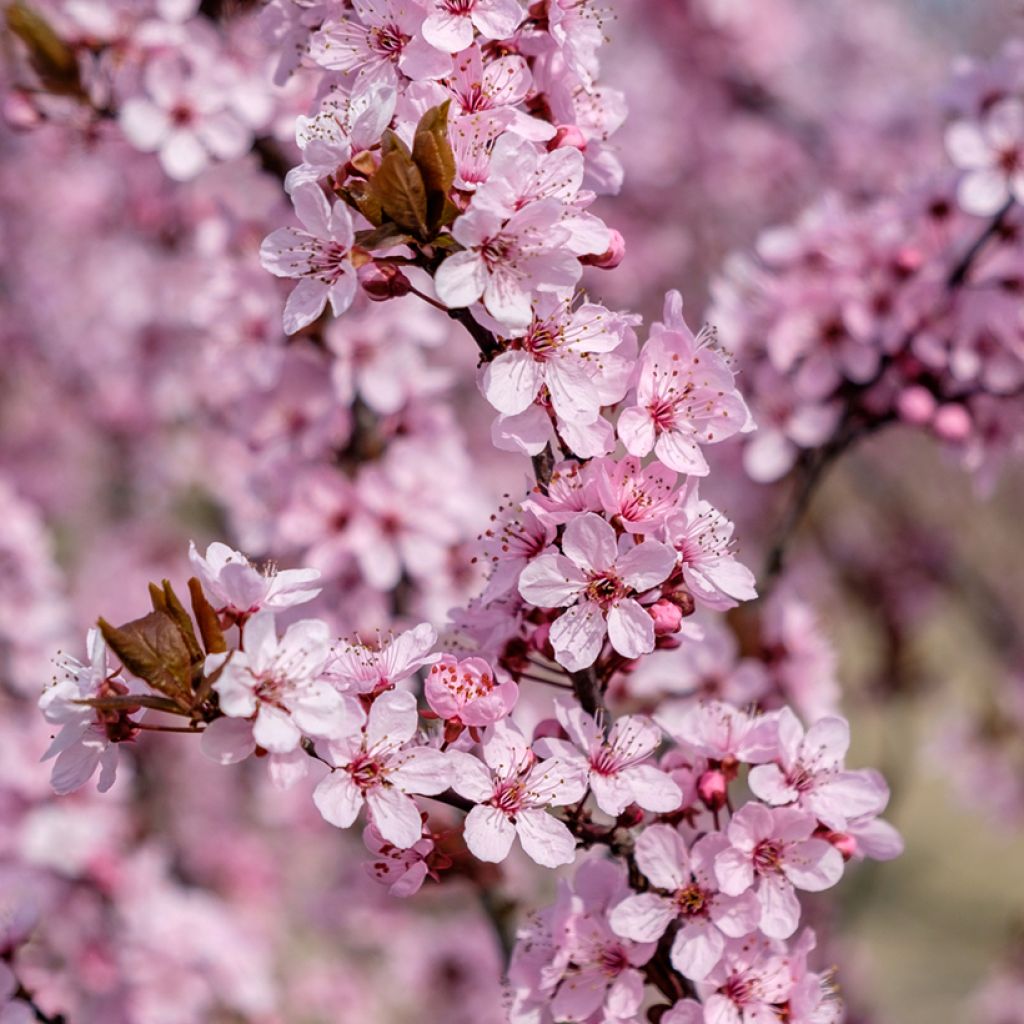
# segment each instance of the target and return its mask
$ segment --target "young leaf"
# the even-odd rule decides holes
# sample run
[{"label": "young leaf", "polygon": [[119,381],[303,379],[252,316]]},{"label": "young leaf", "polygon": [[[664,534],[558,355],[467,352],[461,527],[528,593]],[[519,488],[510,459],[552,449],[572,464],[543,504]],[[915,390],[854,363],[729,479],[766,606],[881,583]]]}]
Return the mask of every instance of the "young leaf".
[{"label": "young leaf", "polygon": [[454,156],[448,138],[447,125],[450,100],[441,105],[430,109],[421,117],[415,132],[412,156],[419,170],[428,193],[428,200],[432,213],[439,216],[444,207],[444,203],[454,182],[456,167]]},{"label": "young leaf", "polygon": [[408,153],[394,147],[383,160],[379,169],[369,183],[370,194],[378,201],[385,215],[396,224],[422,238],[427,235],[427,204],[426,191],[420,171]]},{"label": "young leaf", "polygon": [[169,581],[162,580],[166,611],[176,623],[189,650],[190,659],[193,666],[200,664],[204,661],[204,653],[197,640],[192,620],[174,592]]},{"label": "young leaf", "polygon": [[396,246],[408,243],[411,239],[409,235],[393,223],[386,223],[372,230],[356,231],[355,236],[355,244],[367,250],[380,250],[392,248]]},{"label": "young leaf", "polygon": [[130,673],[142,679],[183,707],[188,708],[192,700],[192,662],[189,646],[174,618],[165,611],[155,611],[143,617],[116,628],[100,617],[98,625],[104,638],[112,651]]},{"label": "young leaf", "polygon": [[221,653],[228,650],[216,611],[206,598],[200,582],[197,577],[192,577],[188,582],[189,589],[194,616],[198,624],[204,647],[208,654]]}]

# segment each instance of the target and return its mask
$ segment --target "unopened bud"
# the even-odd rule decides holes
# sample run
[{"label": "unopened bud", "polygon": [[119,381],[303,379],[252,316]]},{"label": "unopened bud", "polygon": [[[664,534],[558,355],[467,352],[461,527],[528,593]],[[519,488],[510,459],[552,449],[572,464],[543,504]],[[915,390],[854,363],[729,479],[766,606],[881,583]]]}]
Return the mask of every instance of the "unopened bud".
[{"label": "unopened bud", "polygon": [[537,723],[533,732],[533,742],[544,738],[569,739],[568,735],[556,718],[546,718]]},{"label": "unopened bud", "polygon": [[620,232],[614,229],[610,229],[610,243],[608,249],[600,255],[584,255],[579,259],[583,264],[596,267],[600,269],[613,269],[621,263],[625,255],[625,242]]},{"label": "unopened bud", "polygon": [[836,832],[832,832],[827,837],[828,841],[841,853],[845,861],[848,861],[857,853],[858,845],[855,837],[846,833]]},{"label": "unopened bud", "polygon": [[722,771],[715,769],[708,769],[700,778],[697,785],[698,793],[706,806],[713,811],[717,810],[726,805],[727,799],[728,786],[725,775]]},{"label": "unopened bud", "polygon": [[549,638],[551,622],[544,622],[535,627],[529,639],[530,644],[532,648],[540,653],[545,654],[552,651]]},{"label": "unopened bud", "polygon": [[17,129],[26,129],[34,127],[40,123],[42,119],[41,113],[29,95],[19,90],[11,90],[3,99],[2,109],[4,121],[11,127]]},{"label": "unopened bud", "polygon": [[571,147],[585,152],[588,143],[581,130],[576,125],[562,125],[557,128],[555,135],[547,144],[547,150],[552,151],[560,148]]},{"label": "unopened bud", "polygon": [[656,636],[664,636],[674,634],[679,630],[683,617],[682,610],[677,604],[665,598],[661,598],[646,610],[654,622]]},{"label": "unopened bud", "polygon": [[946,441],[953,442],[962,442],[968,438],[972,429],[972,422],[969,412],[961,403],[949,403],[939,407],[936,411],[932,423],[933,428],[937,436]]},{"label": "unopened bud", "polygon": [[936,410],[937,403],[933,395],[925,388],[919,385],[914,385],[905,389],[899,394],[896,405],[899,416],[905,423],[920,426],[930,422]]},{"label": "unopened bud", "polygon": [[393,265],[373,262],[359,268],[358,275],[361,286],[369,298],[374,301],[384,301],[406,295],[411,291],[411,284],[403,272]]}]

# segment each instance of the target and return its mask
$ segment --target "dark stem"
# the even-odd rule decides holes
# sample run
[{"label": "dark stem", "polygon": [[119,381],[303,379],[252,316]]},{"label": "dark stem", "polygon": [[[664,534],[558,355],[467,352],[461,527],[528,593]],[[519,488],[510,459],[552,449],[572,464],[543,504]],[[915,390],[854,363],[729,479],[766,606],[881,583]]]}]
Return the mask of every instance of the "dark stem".
[{"label": "dark stem", "polygon": [[947,287],[951,290],[959,288],[965,281],[967,276],[977,257],[993,237],[999,232],[1015,202],[1012,196],[993,217],[985,229],[963,255],[959,262],[955,265],[947,280]]}]

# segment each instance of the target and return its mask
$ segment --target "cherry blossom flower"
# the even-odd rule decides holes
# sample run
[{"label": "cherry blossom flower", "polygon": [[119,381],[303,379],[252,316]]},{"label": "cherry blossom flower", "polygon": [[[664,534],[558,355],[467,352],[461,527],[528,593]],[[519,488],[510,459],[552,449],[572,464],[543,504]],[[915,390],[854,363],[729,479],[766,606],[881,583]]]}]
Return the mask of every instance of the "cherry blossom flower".
[{"label": "cherry blossom flower", "polygon": [[374,701],[364,722],[350,716],[344,733],[333,737],[323,745],[326,756],[334,770],[319,783],[314,792],[314,802],[324,819],[339,828],[347,828],[354,822],[363,804],[367,805],[372,823],[383,839],[402,849],[413,847],[422,838],[422,819],[412,794],[436,795],[448,788],[450,771],[447,756],[438,750],[413,743],[418,723],[415,697],[409,692],[395,691],[382,694]]},{"label": "cherry blossom flower", "polygon": [[131,96],[121,105],[119,119],[122,130],[130,142],[144,152],[158,152],[161,164],[169,177],[182,181],[193,178],[205,168],[213,157],[223,160],[239,157],[249,149],[252,141],[251,129],[225,104],[224,93],[208,76],[188,74],[175,54],[155,56],[146,66],[144,79],[147,95]]},{"label": "cherry blossom flower", "polygon": [[432,666],[424,684],[424,696],[431,709],[441,718],[457,725],[481,728],[504,718],[513,710],[518,697],[518,685],[510,679],[497,680],[493,669],[483,658],[473,657],[459,660],[450,655],[445,655]]},{"label": "cherry blossom flower", "polygon": [[220,670],[213,685],[218,695],[220,708],[229,718],[252,719],[252,736],[255,743],[274,754],[288,754],[296,750],[303,736],[330,737],[344,729],[353,709],[322,676],[329,654],[329,636],[326,624],[318,620],[304,620],[291,624],[282,637],[278,637],[273,613],[265,610],[254,614],[245,625],[245,649],[206,656],[206,673],[211,674]]},{"label": "cherry blossom flower", "polygon": [[492,517],[492,523],[479,537],[482,559],[491,571],[483,597],[489,601],[503,595],[516,586],[523,568],[531,561],[546,550],[555,539],[556,531],[552,524],[541,522],[534,512],[521,506],[511,506]]},{"label": "cherry blossom flower", "polygon": [[354,235],[351,217],[344,203],[337,201],[331,206],[317,184],[305,183],[295,186],[291,196],[302,229],[290,227],[277,229],[262,242],[259,258],[265,268],[276,276],[299,279],[289,298],[284,311],[284,329],[289,336],[316,320],[323,312],[328,300],[335,316],[340,316],[352,303],[359,284],[350,256]]},{"label": "cherry blossom flower", "polygon": [[320,594],[321,589],[317,584],[321,574],[317,569],[274,570],[260,571],[241,553],[220,542],[214,542],[208,546],[205,555],[200,555],[195,544],[190,542],[189,560],[201,583],[206,597],[216,609],[228,612],[235,616],[248,616],[264,608],[278,611],[310,601]]},{"label": "cherry blossom flower", "polygon": [[581,264],[566,246],[570,232],[559,225],[560,207],[554,201],[544,200],[525,207],[506,221],[502,210],[475,203],[455,223],[452,234],[465,249],[448,257],[437,270],[434,281],[438,298],[451,308],[467,307],[482,299],[487,312],[502,324],[514,328],[528,329],[532,319],[531,299],[535,291],[554,291],[575,285],[582,272]]},{"label": "cherry blossom flower", "polygon": [[616,720],[606,739],[593,717],[577,705],[559,701],[555,706],[557,718],[573,742],[550,738],[539,740],[537,750],[578,767],[585,773],[598,806],[607,814],[617,818],[632,802],[649,811],[665,813],[679,808],[682,795],[672,778],[649,761],[662,740],[661,730],[651,719],[638,715],[627,715]]},{"label": "cherry blossom flower", "polygon": [[334,651],[324,674],[342,692],[364,695],[375,695],[391,689],[423,667],[434,663],[439,656],[431,652],[437,641],[437,633],[429,623],[422,623],[412,629],[399,634],[380,637],[374,642],[348,641]]},{"label": "cherry blossom flower", "polygon": [[596,304],[584,303],[574,310],[571,294],[540,294],[534,299],[532,320],[523,333],[514,332],[505,342],[506,350],[485,364],[481,378],[481,390],[493,407],[505,415],[513,416],[526,411],[544,387],[557,415],[567,421],[583,424],[594,423],[602,406],[614,404],[625,394],[629,370],[627,362],[611,354],[622,342],[629,321]]},{"label": "cherry blossom flower", "polygon": [[428,858],[433,854],[435,847],[433,839],[428,836],[424,836],[407,849],[401,849],[384,839],[376,827],[370,823],[363,831],[364,844],[374,857],[363,865],[367,874],[378,883],[386,887],[390,895],[401,898],[411,897],[417,893],[430,873]]},{"label": "cherry blossom flower", "polygon": [[56,758],[51,775],[51,787],[60,795],[72,792],[86,783],[99,767],[98,791],[105,792],[114,784],[118,758],[118,743],[132,738],[137,730],[130,715],[141,709],[113,712],[103,711],[78,702],[87,699],[106,697],[121,697],[129,694],[129,687],[122,678],[108,668],[106,643],[99,629],[89,629],[86,644],[90,662],[86,665],[67,655],[57,661],[60,674],[39,698],[39,707],[47,721],[62,727],[41,759]]},{"label": "cherry blossom flower", "polygon": [[478,859],[489,862],[500,862],[506,859],[517,835],[525,853],[542,866],[553,868],[574,861],[576,841],[566,825],[546,812],[546,807],[570,804],[582,799],[586,786],[585,773],[555,757],[538,762],[519,730],[502,720],[487,729],[482,745],[483,761],[462,751],[451,751],[452,787],[458,793],[476,804],[466,817],[464,831],[467,846]]},{"label": "cherry blossom flower", "polygon": [[352,7],[358,19],[342,15],[335,20],[328,20],[311,39],[309,50],[311,58],[324,68],[346,72],[357,72],[360,79],[375,78],[394,82],[396,69],[414,80],[440,78],[451,69],[451,56],[440,52],[425,40],[421,31],[425,15],[422,6],[413,0],[353,0]]},{"label": "cherry blossom flower", "polygon": [[748,894],[727,895],[720,891],[714,875],[715,858],[728,845],[721,834],[713,833],[701,838],[689,851],[679,833],[669,825],[657,824],[648,827],[637,839],[635,853],[636,862],[644,876],[665,895],[654,892],[639,893],[628,897],[611,911],[610,922],[614,932],[637,941],[657,941],[673,921],[679,921],[679,927],[672,944],[669,956],[674,967],[687,977],[702,981],[718,963],[726,946],[726,937],[739,938],[755,930],[758,922],[758,905]]},{"label": "cherry blossom flower", "polygon": [[433,46],[445,53],[459,53],[472,45],[475,29],[485,38],[499,40],[512,36],[523,17],[523,11],[517,0],[430,0],[429,7],[430,11],[422,26],[423,37]]},{"label": "cherry blossom flower", "polygon": [[793,934],[799,924],[800,906],[794,889],[818,892],[836,885],[843,873],[843,857],[835,847],[822,839],[812,838],[816,825],[815,817],[795,808],[770,809],[756,802],[749,802],[732,817],[726,830],[729,846],[716,855],[714,867],[715,875],[723,892],[737,897],[754,887],[761,909],[759,926],[764,935],[784,940]]},{"label": "cherry blossom flower", "polygon": [[958,199],[964,211],[979,216],[991,216],[1012,199],[1024,202],[1024,102],[1015,96],[999,100],[981,115],[980,124],[970,120],[957,120],[947,128],[945,140],[948,152],[955,165],[965,171],[958,188]]},{"label": "cherry blossom flower", "polygon": [[704,997],[704,1024],[737,1024],[741,1021],[753,1024],[772,1024],[780,1017],[776,1010],[788,999],[793,987],[789,958],[779,952],[765,939],[748,937],[728,943],[721,959],[706,980],[709,990]]},{"label": "cherry blossom flower", "polygon": [[697,704],[687,701],[677,701],[662,707],[655,716],[656,722],[677,742],[684,743],[695,751],[718,762],[762,763],[772,760],[778,753],[778,723],[774,715],[753,715],[720,701],[702,701]]},{"label": "cherry blossom flower", "polygon": [[719,511],[699,497],[696,481],[691,481],[684,490],[679,508],[667,516],[665,522],[665,538],[678,550],[683,579],[694,597],[704,605],[720,611],[735,607],[738,602],[754,599],[757,595],[754,574],[735,557],[732,523]]},{"label": "cherry blossom flower", "polygon": [[571,672],[586,668],[597,659],[606,634],[617,653],[633,659],[654,649],[654,622],[635,597],[666,580],[675,563],[675,553],[665,545],[649,539],[635,546],[626,539],[619,545],[613,527],[595,513],[584,513],[567,525],[562,541],[563,554],[553,553],[542,555],[526,566],[520,578],[519,591],[528,602],[544,608],[568,608],[551,626],[551,640],[560,663]]},{"label": "cherry blossom flower", "polygon": [[681,295],[673,290],[665,298],[664,323],[652,325],[650,340],[642,349],[638,366],[637,403],[624,410],[618,421],[618,434],[631,454],[644,457],[653,449],[661,462],[678,472],[700,476],[707,475],[709,468],[700,446],[721,441],[744,429],[750,429],[750,414],[733,381],[733,374],[722,355],[710,344],[707,336],[694,336],[683,319]]},{"label": "cherry blossom flower", "polygon": [[787,707],[777,713],[778,733],[778,762],[760,765],[751,771],[748,783],[756,796],[774,806],[795,804],[830,828],[841,831],[847,827],[849,821],[880,812],[888,801],[888,788],[876,772],[844,770],[844,761],[850,741],[848,722],[837,716],[824,717],[812,725],[806,732],[794,713]]},{"label": "cherry blossom flower", "polygon": [[638,534],[655,533],[664,523],[667,517],[675,508],[675,493],[676,473],[656,462],[644,467],[639,458],[627,456],[620,459],[605,458],[595,460],[589,464],[588,471],[593,478],[603,511],[608,518],[628,532]]}]

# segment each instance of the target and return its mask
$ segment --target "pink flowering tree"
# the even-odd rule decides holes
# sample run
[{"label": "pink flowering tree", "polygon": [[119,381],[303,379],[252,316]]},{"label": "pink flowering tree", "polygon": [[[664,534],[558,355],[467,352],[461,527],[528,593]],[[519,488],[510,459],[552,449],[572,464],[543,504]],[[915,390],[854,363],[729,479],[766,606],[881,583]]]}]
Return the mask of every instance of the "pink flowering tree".
[{"label": "pink flowering tree", "polygon": [[[508,1020],[514,1024],[839,1024],[845,1012],[830,968],[837,949],[822,894],[903,851],[882,773],[848,761],[852,728],[840,711],[835,651],[785,568],[825,472],[867,437],[900,424],[934,435],[984,481],[1021,443],[1020,201],[1024,200],[1024,110],[1018,52],[994,71],[960,70],[942,134],[950,165],[904,196],[850,188],[706,274],[714,329],[660,279],[673,260],[650,225],[634,234],[626,171],[636,167],[623,93],[604,79],[606,12],[571,0],[271,0],[260,8],[184,0],[15,3],[5,11],[18,51],[4,106],[29,170],[66,195],[68,224],[104,235],[96,253],[37,246],[31,220],[7,210],[18,290],[53,296],[53,311],[29,300],[9,328],[35,461],[60,450],[60,486],[0,488],[0,560],[17,584],[0,592],[0,648],[22,702],[39,703],[0,736],[51,763],[52,801],[37,780],[0,779],[12,842],[0,854],[0,1022],[328,1021],[343,1005],[362,1019]],[[703,2],[640,14],[680,51],[686,104],[745,111],[774,126],[767,159],[753,143],[745,178],[770,165],[795,173],[823,142],[759,80],[755,36],[774,22],[761,12],[747,29]],[[60,595],[32,501],[77,523],[88,466],[101,466],[110,511],[101,555],[73,545],[65,557],[83,566],[74,602]],[[833,563],[858,581],[896,644],[912,600],[885,576],[886,557],[836,543]],[[58,654],[56,677],[38,698],[39,663],[67,641],[72,603],[95,620],[80,655]],[[1015,626],[992,600],[1000,650],[1024,657]],[[123,190],[96,183],[95,151],[124,166]],[[364,940],[389,958],[371,982],[358,973]],[[66,397],[70,438],[37,416]],[[932,582],[974,579],[922,555]],[[665,208],[680,234],[707,212]],[[11,191],[37,217],[41,200],[12,176]],[[728,150],[705,173],[728,193]],[[863,140],[829,136],[835,165]],[[1018,676],[1004,715],[1024,723]],[[652,105],[679,100],[673,84],[649,90]],[[165,524],[140,540],[125,521]],[[275,920],[310,929],[294,944]],[[634,309],[662,309],[647,328]]]}]

